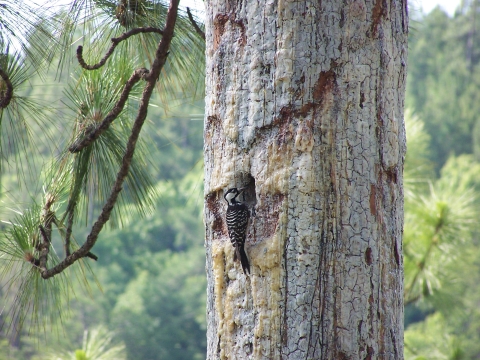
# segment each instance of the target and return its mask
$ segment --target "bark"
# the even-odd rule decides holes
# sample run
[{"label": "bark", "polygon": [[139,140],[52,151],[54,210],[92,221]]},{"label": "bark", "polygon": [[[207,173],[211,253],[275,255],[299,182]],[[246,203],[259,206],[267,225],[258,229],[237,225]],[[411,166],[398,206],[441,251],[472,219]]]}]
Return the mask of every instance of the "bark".
[{"label": "bark", "polygon": [[[408,30],[406,0],[346,1],[227,1],[211,0],[206,2],[206,45],[207,51],[205,143],[205,214],[208,288],[207,293],[207,359],[403,359],[403,266],[401,241],[403,224],[403,165],[405,150],[404,109]],[[257,211],[249,226],[246,249],[251,265],[251,276],[244,276],[239,264],[233,262],[233,250],[226,231],[224,193],[228,188],[248,186],[246,202]]]}]

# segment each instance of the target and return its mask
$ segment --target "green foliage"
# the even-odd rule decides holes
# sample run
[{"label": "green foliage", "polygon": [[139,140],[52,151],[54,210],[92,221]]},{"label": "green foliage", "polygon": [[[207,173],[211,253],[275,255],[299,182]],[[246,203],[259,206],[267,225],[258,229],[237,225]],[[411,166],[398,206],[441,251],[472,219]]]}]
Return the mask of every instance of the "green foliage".
[{"label": "green foliage", "polygon": [[[404,245],[406,322],[405,339],[405,359],[474,359],[480,356],[479,334],[480,318],[477,308],[480,300],[478,293],[479,274],[480,270],[478,234],[480,166],[477,162],[479,145],[480,81],[480,40],[475,34],[475,18],[479,14],[474,2],[464,2],[461,9],[452,19],[438,8],[416,22],[414,30],[409,40],[409,72],[406,99],[406,103],[425,124],[424,130],[417,118],[413,123],[411,117],[406,119],[408,148],[405,167],[405,210]],[[433,163],[436,177],[431,171]]]},{"label": "green foliage", "polygon": [[[10,271],[15,274],[8,282],[21,285],[17,287],[8,286],[8,291],[16,291],[19,295],[12,301],[12,318],[18,317],[17,325],[20,329],[28,313],[36,317],[33,322],[39,324],[47,318],[39,315],[52,311],[51,306],[62,309],[61,293],[67,294],[66,289],[68,282],[64,275],[57,276],[51,281],[44,281],[39,273],[41,244],[45,239],[41,234],[40,227],[47,227],[46,223],[53,224],[58,231],[57,236],[61,241],[55,243],[53,238],[47,240],[53,244],[48,246],[49,252],[47,268],[51,268],[60,262],[60,249],[70,236],[72,225],[69,220],[75,212],[79,214],[83,210],[86,219],[93,214],[95,208],[89,206],[89,201],[94,198],[97,206],[105,202],[110,193],[111,188],[122,160],[131,122],[125,113],[95,142],[75,155],[65,151],[46,173],[45,195],[42,201],[42,206],[35,205],[16,219],[0,241],[1,256],[6,264],[2,278],[6,279]],[[79,79],[67,94],[70,101],[81,109],[74,117],[74,129],[72,139],[85,134],[86,130],[100,122],[113,107],[123,87],[124,75],[120,74],[118,71],[89,72]],[[153,210],[155,190],[151,176],[147,171],[146,149],[140,142],[134,160],[119,199],[119,206],[115,208],[110,224],[124,221],[132,216],[132,207],[144,214]],[[83,265],[81,263],[76,272],[85,280]],[[74,250],[79,247],[73,242],[68,248]],[[120,69],[131,70],[131,66],[119,66]],[[66,250],[62,253],[66,256]]]},{"label": "green foliage", "polygon": [[475,220],[478,215],[474,208],[475,194],[471,191],[462,191],[455,187],[449,187],[443,186],[440,190],[435,189],[435,185],[430,186],[430,192],[425,196],[412,196],[406,199],[405,227],[404,234],[405,297],[407,303],[422,297],[427,297],[442,286],[448,278],[449,274],[443,273],[448,263],[455,260],[458,255],[457,247],[466,241],[470,240],[475,224]]},{"label": "green foliage", "polygon": [[20,360],[21,358],[18,349],[13,348],[9,346],[9,341],[5,338],[1,338],[0,341],[0,360]]},{"label": "green foliage", "polygon": [[[179,100],[175,101],[169,101],[169,111],[166,115],[160,106],[160,99],[156,98],[151,104],[153,108],[149,110],[149,122],[146,130],[150,135],[151,141],[156,144],[156,149],[155,158],[161,158],[161,161],[156,162],[157,178],[171,180],[182,178],[201,162],[202,158],[203,142],[203,123],[204,101],[198,101],[191,104],[187,107],[184,101]],[[161,122],[161,126],[156,125]]]},{"label": "green foliage", "polygon": [[84,332],[82,345],[81,349],[77,349],[73,351],[68,351],[48,352],[40,357],[36,357],[32,360],[126,360],[125,347],[123,344],[114,344],[114,340],[115,334],[107,330],[105,327],[100,326],[91,330],[87,330]]},{"label": "green foliage", "polygon": [[96,251],[106,264],[117,264],[130,276],[135,274],[137,268],[151,268],[146,259],[151,254],[163,252],[182,252],[192,248],[203,253],[203,249],[198,247],[203,244],[202,207],[203,203],[202,192],[202,167],[198,166],[182,180],[175,185],[170,182],[160,182],[157,187],[160,194],[155,213],[144,219],[138,219],[125,228],[105,233],[103,241],[97,244]]},{"label": "green foliage", "polygon": [[[85,50],[87,63],[94,63],[100,60],[111,44],[111,39],[135,27],[146,27],[151,26],[163,29],[169,2],[156,0],[137,0],[133,1],[121,0],[80,0],[72,3],[68,11],[58,14],[60,25],[60,43],[66,47],[75,42],[74,35],[78,29],[82,29],[82,36],[85,36],[85,43],[89,43],[89,48]],[[168,107],[168,101],[174,93],[180,91],[184,96],[195,97],[203,93],[204,61],[205,42],[194,32],[185,12],[179,9],[179,16],[176,23],[175,36],[172,42],[168,59],[158,83],[158,92],[162,100],[163,106]],[[162,35],[149,33],[139,35],[122,43],[115,53],[122,58],[130,58],[134,53],[138,61],[137,67],[143,66],[148,67],[153,62],[154,52]],[[61,65],[67,60],[62,56]]]},{"label": "green foliage", "polygon": [[424,120],[427,132],[431,135],[431,147],[430,156],[438,172],[451,154],[459,155],[466,153],[472,153],[474,148],[478,146],[478,135],[477,124],[480,111],[480,93],[478,89],[480,85],[480,38],[475,36],[474,3],[469,7],[465,8],[453,18],[449,18],[441,9],[437,8],[424,18],[417,22],[414,33],[409,39],[409,73],[407,81],[406,106],[411,108]]},{"label": "green foliage", "polygon": [[445,331],[447,323],[440,313],[436,313],[427,317],[425,321],[412,325],[405,331],[405,351],[404,358],[407,360],[456,360],[467,359],[463,350],[461,342],[458,337]]},{"label": "green foliage", "polygon": [[[128,104],[126,108],[109,128],[92,144],[74,156],[67,151],[53,164],[53,170],[57,169],[58,173],[53,176],[61,178],[65,177],[65,173],[72,173],[68,203],[62,219],[66,219],[66,214],[78,204],[80,213],[84,212],[86,221],[94,214],[89,214],[89,201],[95,201],[98,207],[105,202],[110,194],[111,187],[116,177],[116,173],[122,161],[124,151],[130,132],[134,116],[133,105]],[[79,72],[67,89],[65,94],[69,101],[68,105],[73,112],[74,122],[74,128],[71,143],[83,137],[100,123],[114,107],[120,96],[126,79],[133,71],[133,62],[118,58],[115,68],[108,67],[101,71],[95,71]],[[144,215],[152,212],[153,200],[156,196],[151,174],[145,170],[151,167],[145,143],[141,138],[136,148],[136,155],[126,179],[124,188],[120,195],[119,204],[114,210],[110,225],[124,222],[127,214],[132,213],[136,210]],[[132,98],[140,93],[138,85],[131,94]],[[136,208],[130,210],[128,206]]]},{"label": "green foliage", "polygon": [[479,357],[478,334],[474,327],[479,324],[480,317],[475,305],[479,299],[477,293],[479,279],[477,274],[480,269],[476,254],[480,251],[475,238],[479,208],[477,203],[480,180],[480,164],[476,163],[472,155],[451,156],[441,170],[439,179],[432,178],[423,180],[429,186],[419,186],[419,182],[413,182],[408,179],[409,174],[415,174],[409,161],[415,160],[415,168],[424,168],[418,159],[423,159],[428,169],[429,161],[418,152],[419,139],[428,139],[418,119],[413,122],[407,118],[408,151],[413,151],[416,156],[407,156],[406,173],[404,244],[405,296],[406,312],[405,359],[469,359]]},{"label": "green foliage", "polygon": [[[21,53],[17,52],[12,54],[8,53],[9,49],[3,49],[0,43],[0,68],[6,72],[13,86],[13,96],[9,105],[4,109],[0,109],[0,171],[2,171],[2,165],[7,164],[15,169],[18,175],[25,177],[24,171],[30,171],[29,175],[35,172],[35,164],[30,160],[29,156],[35,148],[35,143],[33,139],[33,133],[32,124],[45,130],[43,124],[48,123],[49,108],[30,98],[21,95],[22,88],[27,87],[29,78],[34,75],[35,69]],[[6,89],[4,82],[0,77],[0,93],[2,97]]]},{"label": "green foliage", "polygon": [[480,183],[479,179],[480,169],[480,163],[476,161],[475,157],[470,154],[465,154],[458,156],[449,158],[441,170],[440,174],[440,178],[438,181],[438,185],[441,191],[445,188],[456,188],[459,193],[463,193],[474,190],[476,192],[480,191]]},{"label": "green foliage", "polygon": [[[64,308],[70,296],[71,288],[65,272],[51,281],[44,281],[39,271],[37,271],[39,255],[39,244],[42,238],[39,229],[41,208],[35,205],[33,208],[17,215],[0,235],[0,247],[2,251],[0,258],[2,265],[0,276],[3,281],[6,292],[5,296],[10,306],[7,315],[17,327],[11,331],[20,331],[24,322],[28,320],[29,324],[41,327],[47,317],[54,323],[62,319],[53,309]],[[48,260],[47,265],[51,265],[59,260],[55,252]],[[26,313],[25,309],[31,310]]]},{"label": "green foliage", "polygon": [[[429,160],[429,147],[431,139],[429,135],[425,130],[423,121],[420,120],[418,116],[414,114],[408,109],[405,112],[405,125],[407,133],[407,138],[408,150],[405,159],[404,173],[407,180],[411,182],[424,182],[429,179],[434,175],[432,171],[432,166]],[[407,184],[411,185],[412,183]]]},{"label": "green foliage", "polygon": [[31,7],[32,3],[12,0],[4,0],[0,7],[0,56],[10,55],[9,48],[17,47],[37,69],[51,56],[51,46],[53,41],[51,20],[47,15],[42,7]]},{"label": "green foliage", "polygon": [[[0,109],[0,179],[4,172],[5,165],[14,169],[20,179],[31,176],[38,170],[37,164],[31,161],[31,153],[36,151],[36,145],[34,133],[36,129],[46,130],[44,124],[48,122],[51,108],[29,97],[21,95],[23,90],[29,86],[29,80],[34,76],[41,76],[43,68],[52,55],[52,46],[54,39],[52,32],[52,22],[41,8],[34,9],[29,2],[6,0],[0,6],[0,67],[7,76],[13,87],[13,95],[8,106]],[[3,97],[6,93],[7,87],[6,82],[0,77],[0,96]]]},{"label": "green foliage", "polygon": [[[39,229],[47,217],[52,221],[53,233],[47,265],[50,269],[65,256],[64,244],[70,229],[70,217],[74,215],[71,249],[75,250],[85,239],[88,229],[101,209],[114,181],[136,113],[141,87],[137,85],[120,115],[98,140],[77,154],[72,154],[64,149],[97,126],[113,108],[125,83],[134,69],[142,66],[149,67],[161,36],[157,34],[141,34],[121,43],[102,69],[94,71],[79,71],[76,59],[72,65],[74,47],[83,43],[86,62],[92,63],[102,58],[111,43],[110,39],[135,26],[164,26],[166,2],[140,0],[134,8],[131,3],[83,0],[73,2],[68,11],[55,14],[50,22],[38,23],[28,36],[45,50],[36,62],[23,55],[5,55],[0,60],[9,62],[8,69],[15,91],[11,105],[1,112],[3,143],[10,146],[0,153],[6,162],[28,169],[28,176],[21,175],[28,191],[19,191],[17,174],[8,167],[2,168],[1,219],[8,222],[0,225],[1,275],[1,294],[10,310],[0,313],[0,336],[9,335],[12,347],[7,358],[24,359],[41,359],[33,353],[41,351],[50,359],[108,359],[94,350],[110,348],[110,344],[89,340],[79,349],[83,329],[103,325],[115,330],[127,343],[126,353],[132,359],[139,358],[138,343],[144,344],[145,358],[205,358],[205,288],[202,213],[202,121],[191,121],[203,119],[203,105],[185,105],[185,98],[192,98],[203,92],[204,43],[194,31],[185,14],[181,13],[168,60],[157,86],[158,93],[150,104],[147,127],[137,145],[132,165],[110,223],[124,228],[104,233],[94,250],[100,261],[95,264],[89,259],[46,281],[41,278],[38,266],[42,238]],[[36,76],[40,65],[58,60],[59,67],[48,71],[43,78]],[[127,332],[133,329],[123,325],[132,321],[143,331],[144,339]],[[123,307],[130,302],[132,287],[138,290],[137,302],[131,303],[135,313]],[[59,39],[55,42],[42,35],[47,26]],[[125,18],[117,12],[117,5],[127,6]],[[60,58],[53,58],[51,50],[61,52]],[[14,328],[9,334],[5,332],[8,322]],[[109,358],[125,358],[119,353]],[[97,282],[98,286],[90,286],[88,282]],[[146,286],[142,279],[156,287]],[[43,111],[36,102],[44,103]],[[107,335],[91,335],[105,339]],[[69,308],[71,317],[64,316]],[[26,159],[31,166],[23,166]],[[36,146],[21,147],[30,143]]]},{"label": "green foliage", "polygon": [[205,357],[206,343],[204,321],[206,280],[203,273],[204,263],[204,254],[195,249],[185,253],[174,253],[164,252],[151,255],[142,260],[149,264],[149,271],[143,270],[134,281],[130,282],[125,291],[119,298],[113,311],[113,322],[121,332],[129,352],[129,358],[160,359],[201,359]]}]

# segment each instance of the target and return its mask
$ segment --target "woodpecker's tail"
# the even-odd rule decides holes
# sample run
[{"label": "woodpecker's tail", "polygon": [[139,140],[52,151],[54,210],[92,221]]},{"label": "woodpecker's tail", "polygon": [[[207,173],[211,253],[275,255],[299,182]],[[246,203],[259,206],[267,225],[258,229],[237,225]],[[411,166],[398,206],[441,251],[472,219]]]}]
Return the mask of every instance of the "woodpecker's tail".
[{"label": "woodpecker's tail", "polygon": [[250,273],[250,267],[248,259],[243,245],[239,246],[236,246],[235,249],[234,256],[234,260],[235,262],[237,259],[241,259],[240,260],[244,274]]}]

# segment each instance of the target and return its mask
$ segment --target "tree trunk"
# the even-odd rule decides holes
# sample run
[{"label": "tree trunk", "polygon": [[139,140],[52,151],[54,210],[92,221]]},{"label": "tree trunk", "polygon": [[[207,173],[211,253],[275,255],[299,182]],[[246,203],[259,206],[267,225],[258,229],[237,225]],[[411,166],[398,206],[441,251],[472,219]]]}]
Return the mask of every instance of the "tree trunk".
[{"label": "tree trunk", "polygon": [[[207,312],[208,359],[403,359],[403,276],[402,253],[403,202],[403,163],[406,146],[403,116],[407,53],[407,0],[346,1],[324,0],[317,2],[282,0],[275,1],[209,0],[206,4],[206,32],[207,50],[205,146],[205,213],[208,289]],[[245,277],[238,262],[233,262],[233,248],[228,237],[225,221],[226,203],[222,196],[228,188],[247,186],[245,200],[256,213],[251,219],[245,248],[251,263],[251,275]]]}]

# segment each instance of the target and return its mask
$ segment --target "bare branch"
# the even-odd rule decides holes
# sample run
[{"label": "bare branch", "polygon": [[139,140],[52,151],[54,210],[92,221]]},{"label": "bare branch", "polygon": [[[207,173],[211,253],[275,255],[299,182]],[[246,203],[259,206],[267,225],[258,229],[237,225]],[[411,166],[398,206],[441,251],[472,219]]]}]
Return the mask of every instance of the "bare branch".
[{"label": "bare branch", "polygon": [[94,254],[90,252],[89,252],[84,256],[90,258],[96,261],[98,260],[98,256],[97,256]]},{"label": "bare branch", "polygon": [[85,242],[81,247],[54,267],[47,270],[42,270],[42,277],[45,279],[52,277],[61,272],[79,259],[88,255],[95,244],[99,234],[106,222],[108,221],[122,187],[123,182],[128,173],[140,132],[147,115],[148,106],[155,84],[166,61],[170,44],[172,39],[176,21],[179,0],[171,0],[163,36],[158,46],[155,59],[152,65],[152,69],[145,77],[147,81],[141,98],[138,112],[126,148],[122,163],[109,197],[106,202],[99,216]]},{"label": "bare branch", "polygon": [[99,126],[94,128],[89,132],[82,138],[77,140],[69,147],[69,151],[73,153],[78,152],[84,148],[89,145],[101,135],[119,115],[123,109],[130,93],[134,85],[143,78],[149,73],[148,69],[142,68],[134,71],[134,72],[125,85],[119,99],[112,110],[111,110],[100,124]]},{"label": "bare branch", "polygon": [[[71,255],[71,251],[70,247],[72,230],[73,226],[74,214],[76,203],[73,203],[71,209],[68,213],[67,223],[67,227],[65,235],[65,243],[64,245],[65,257],[67,257]],[[98,256],[90,252],[89,252],[84,256],[90,258],[96,261],[98,260]],[[57,222],[56,225],[58,226]]]},{"label": "bare branch", "polygon": [[202,37],[203,40],[205,40],[205,34],[198,25],[194,19],[192,15],[189,7],[187,7],[187,14],[192,25],[197,33],[198,34]]},{"label": "bare branch", "polygon": [[68,257],[70,254],[70,240],[72,231],[74,215],[75,205],[75,203],[74,203],[68,214],[67,223],[67,227],[65,237],[65,242],[64,247],[65,257]]},{"label": "bare branch", "polygon": [[83,58],[83,46],[79,46],[77,49],[77,59],[81,67],[87,70],[95,70],[103,66],[112,54],[116,47],[121,41],[125,40],[134,35],[141,33],[157,33],[163,35],[163,31],[157,28],[153,27],[142,27],[140,28],[136,28],[124,33],[120,36],[116,38],[111,39],[112,44],[107,52],[100,62],[94,65],[88,65]]},{"label": "bare branch", "polygon": [[3,80],[4,85],[5,83],[6,89],[3,89],[2,82],[0,82],[0,109],[6,108],[9,104],[13,96],[13,86],[6,72],[5,72],[0,67],[0,76]]}]

